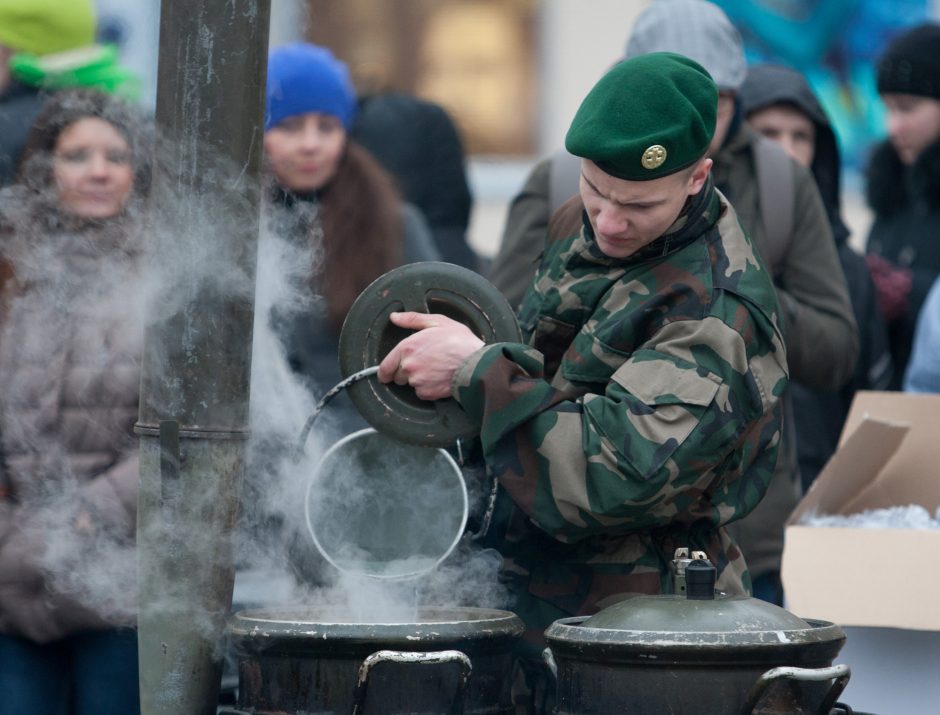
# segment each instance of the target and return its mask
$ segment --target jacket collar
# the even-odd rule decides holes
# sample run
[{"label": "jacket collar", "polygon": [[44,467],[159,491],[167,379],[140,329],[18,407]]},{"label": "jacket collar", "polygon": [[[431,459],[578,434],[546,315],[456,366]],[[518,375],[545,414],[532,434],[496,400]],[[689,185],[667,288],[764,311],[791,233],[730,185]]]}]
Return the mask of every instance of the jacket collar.
[{"label": "jacket collar", "polygon": [[687,246],[715,225],[719,219],[720,209],[720,202],[710,175],[699,193],[689,197],[683,210],[675,221],[663,235],[625,258],[612,258],[603,253],[598,246],[587,213],[583,212],[582,217],[583,227],[582,234],[586,241],[584,258],[593,263],[612,266],[630,266],[649,260],[667,256]]}]

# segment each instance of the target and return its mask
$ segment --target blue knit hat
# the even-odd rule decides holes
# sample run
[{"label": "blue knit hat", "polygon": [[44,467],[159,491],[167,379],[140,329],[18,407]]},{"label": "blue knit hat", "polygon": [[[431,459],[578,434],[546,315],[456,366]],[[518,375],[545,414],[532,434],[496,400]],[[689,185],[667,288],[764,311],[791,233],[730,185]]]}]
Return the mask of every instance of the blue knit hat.
[{"label": "blue knit hat", "polygon": [[305,43],[294,43],[276,48],[270,53],[268,64],[265,127],[266,131],[290,116],[312,112],[331,114],[339,118],[348,130],[355,114],[356,96],[346,65],[335,58],[331,52],[325,48]]}]

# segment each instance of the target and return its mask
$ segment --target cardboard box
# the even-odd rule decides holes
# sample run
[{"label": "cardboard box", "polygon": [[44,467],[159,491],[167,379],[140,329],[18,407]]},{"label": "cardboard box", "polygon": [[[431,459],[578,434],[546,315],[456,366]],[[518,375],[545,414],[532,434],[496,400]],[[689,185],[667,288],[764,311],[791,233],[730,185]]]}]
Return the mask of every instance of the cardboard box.
[{"label": "cardboard box", "polygon": [[811,512],[848,515],[870,509],[913,504],[923,505],[933,517],[940,506],[940,396],[886,392],[861,392],[856,395],[837,450],[792,515],[786,527],[782,575],[788,610],[804,618],[828,620],[840,625],[940,631],[940,530],[861,528],[823,528],[797,525],[803,515]]}]

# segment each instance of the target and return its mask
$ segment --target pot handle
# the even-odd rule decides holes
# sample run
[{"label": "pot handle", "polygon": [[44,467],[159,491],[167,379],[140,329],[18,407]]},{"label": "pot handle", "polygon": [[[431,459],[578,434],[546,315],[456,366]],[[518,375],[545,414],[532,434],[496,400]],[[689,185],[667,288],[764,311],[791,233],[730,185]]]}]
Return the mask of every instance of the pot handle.
[{"label": "pot handle", "polygon": [[758,705],[770,685],[776,681],[787,679],[806,682],[820,682],[832,679],[833,683],[820,704],[819,708],[813,712],[828,714],[847,684],[851,673],[849,666],[844,664],[815,669],[792,667],[779,667],[768,670],[760,676],[750,691],[743,711],[744,715],[750,715]]},{"label": "pot handle", "polygon": [[461,651],[449,650],[430,652],[412,652],[389,650],[380,650],[370,655],[364,660],[359,669],[358,683],[351,715],[363,715],[369,675],[374,666],[383,662],[420,665],[434,665],[448,663],[458,663],[460,667],[460,674],[454,696],[450,715],[463,715],[467,684],[472,670],[472,665],[468,656]]},{"label": "pot handle", "polygon": [[550,674],[553,681],[557,687],[558,675],[558,668],[552,652],[547,646],[542,653],[542,660]]}]

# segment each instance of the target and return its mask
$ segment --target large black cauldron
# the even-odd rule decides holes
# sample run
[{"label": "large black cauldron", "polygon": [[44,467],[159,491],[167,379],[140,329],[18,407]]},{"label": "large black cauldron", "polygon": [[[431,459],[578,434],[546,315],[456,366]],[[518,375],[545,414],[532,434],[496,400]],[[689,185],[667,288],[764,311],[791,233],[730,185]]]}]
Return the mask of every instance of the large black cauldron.
[{"label": "large black cauldron", "polygon": [[630,597],[592,616],[557,620],[545,633],[549,646],[545,656],[557,677],[557,715],[628,713],[632,715],[699,715],[786,715],[828,713],[850,677],[847,665],[831,665],[846,639],[842,629],[830,623],[802,619],[781,608],[749,597],[715,595],[715,569],[706,561],[692,561],[684,571],[685,583],[677,595]]},{"label": "large black cauldron", "polygon": [[419,609],[414,623],[354,623],[335,610],[308,608],[292,609],[244,611],[234,615],[230,631],[239,666],[238,708],[252,715],[398,713],[493,715],[511,713],[512,648],[524,630],[521,620],[511,612],[482,609]]}]

